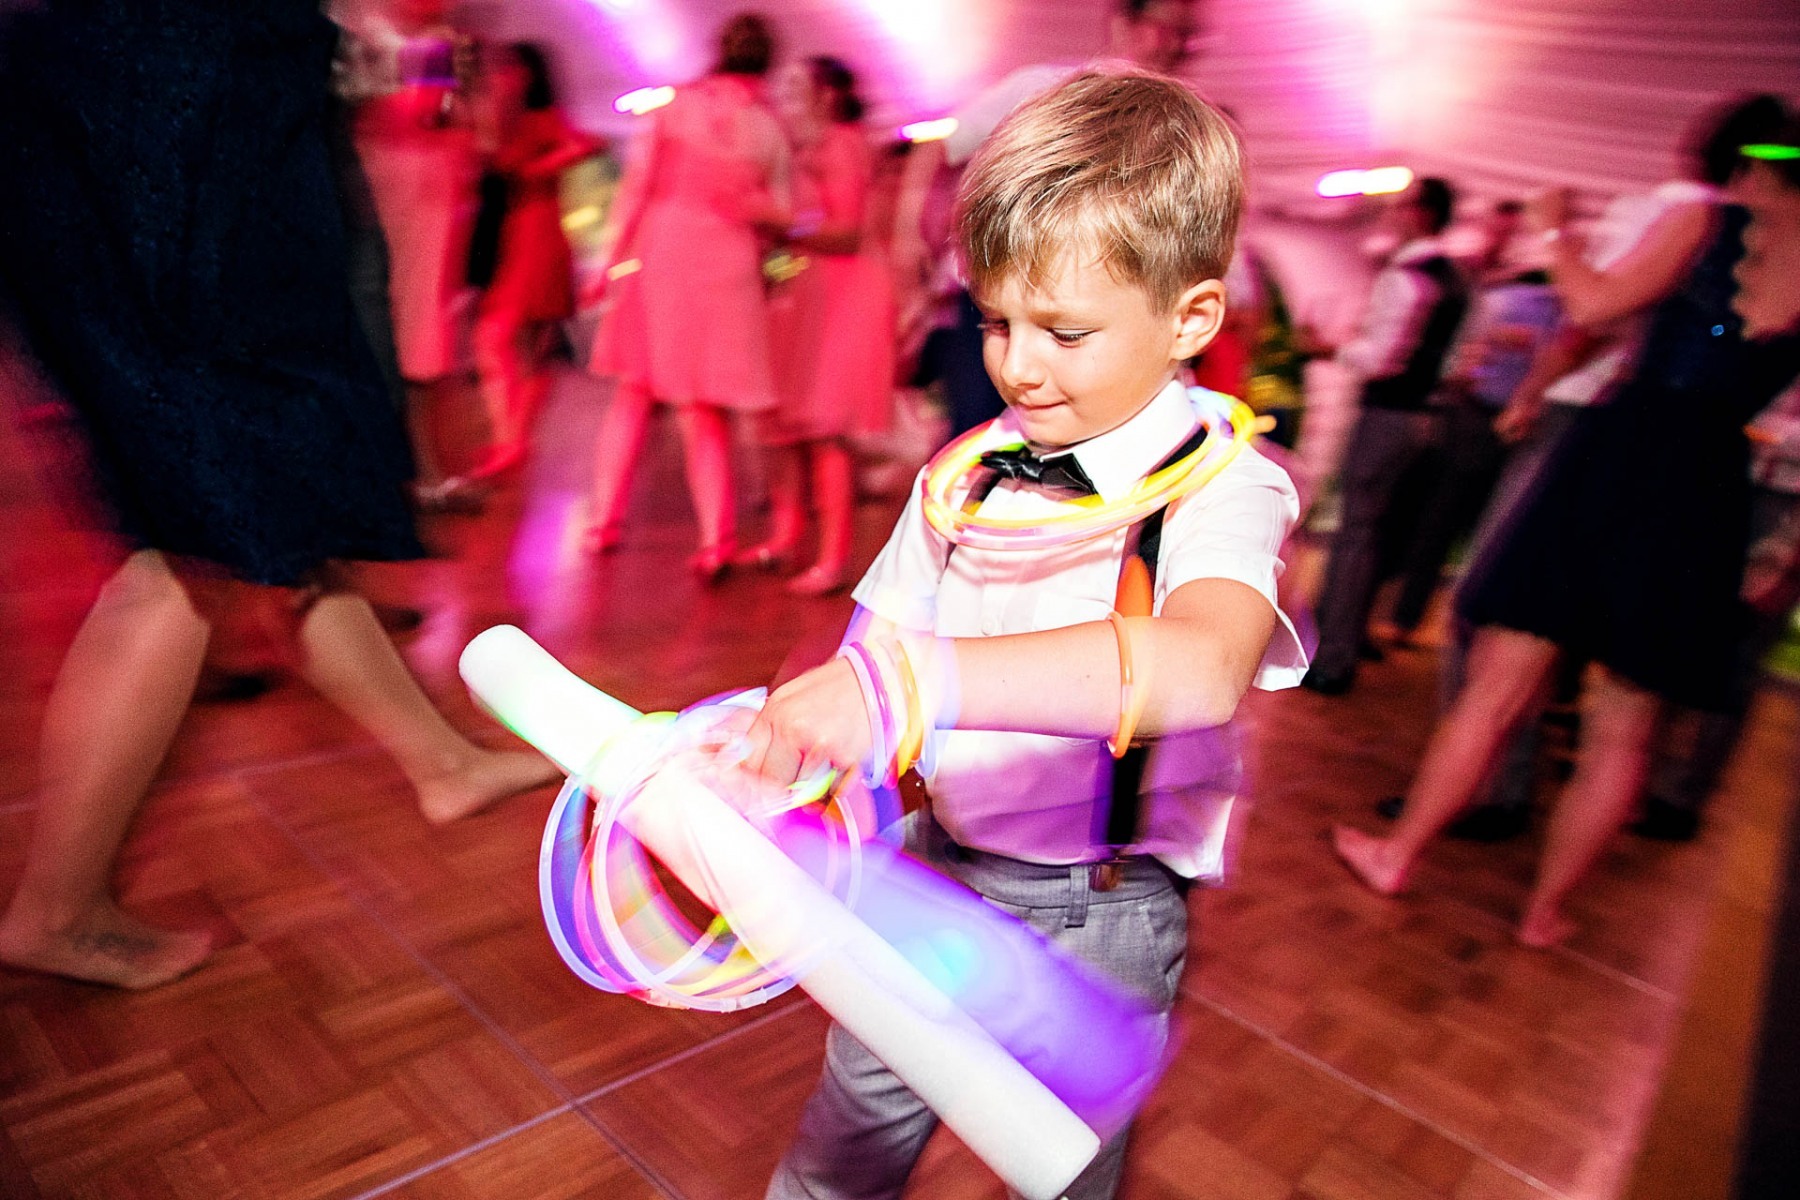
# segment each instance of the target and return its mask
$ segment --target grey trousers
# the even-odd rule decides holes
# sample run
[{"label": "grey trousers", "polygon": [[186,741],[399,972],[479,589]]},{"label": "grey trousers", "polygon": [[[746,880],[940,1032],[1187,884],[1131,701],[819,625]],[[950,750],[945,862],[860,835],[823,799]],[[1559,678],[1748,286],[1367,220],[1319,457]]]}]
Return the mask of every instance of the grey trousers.
[{"label": "grey trousers", "polygon": [[[1727,706],[1723,711],[1677,710],[1672,718],[1691,725],[1692,738],[1682,753],[1665,753],[1654,774],[1650,792],[1674,806],[1698,813],[1711,796],[1740,739],[1750,707],[1763,680],[1762,664],[1785,635],[1789,619],[1786,613],[1750,617],[1734,657],[1732,684]],[[1753,497],[1750,537],[1753,544],[1780,526],[1800,502],[1800,497],[1758,487]]]},{"label": "grey trousers", "polygon": [[[1166,1017],[1174,1002],[1185,959],[1188,920],[1185,889],[1151,859],[1134,859],[1117,889],[1105,893],[1090,890],[1086,867],[1045,867],[968,851],[951,844],[925,814],[913,815],[908,848],[938,870],[964,882],[999,907],[1154,1001]],[[795,1141],[778,1167],[766,1193],[767,1200],[897,1200],[939,1119],[862,1045],[835,1024],[828,1031],[823,1078],[803,1111]],[[1106,1200],[1115,1194],[1123,1166],[1129,1127],[1109,1140],[1066,1194],[1069,1200]]]},{"label": "grey trousers", "polygon": [[1351,436],[1342,467],[1342,516],[1332,544],[1325,582],[1317,606],[1319,641],[1311,668],[1322,677],[1346,677],[1354,674],[1375,595],[1381,583],[1382,552],[1393,498],[1402,478],[1432,445],[1437,429],[1437,416],[1434,412],[1363,409]]}]

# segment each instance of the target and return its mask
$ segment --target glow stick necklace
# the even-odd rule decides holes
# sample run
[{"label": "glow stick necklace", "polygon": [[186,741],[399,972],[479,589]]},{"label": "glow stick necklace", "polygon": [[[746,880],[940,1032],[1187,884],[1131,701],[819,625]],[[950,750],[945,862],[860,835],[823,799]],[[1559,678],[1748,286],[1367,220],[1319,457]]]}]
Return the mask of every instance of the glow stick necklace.
[{"label": "glow stick necklace", "polygon": [[[1242,400],[1198,387],[1186,389],[1208,433],[1194,452],[1137,482],[1126,495],[1110,503],[1095,495],[1066,501],[1057,516],[1022,518],[983,516],[950,500],[963,487],[984,453],[1023,446],[1022,439],[995,419],[950,442],[929,463],[921,483],[923,514],[932,528],[956,545],[991,550],[1038,550],[1062,546],[1110,534],[1199,489],[1226,469],[1264,424]],[[1221,444],[1221,428],[1229,440]]]}]

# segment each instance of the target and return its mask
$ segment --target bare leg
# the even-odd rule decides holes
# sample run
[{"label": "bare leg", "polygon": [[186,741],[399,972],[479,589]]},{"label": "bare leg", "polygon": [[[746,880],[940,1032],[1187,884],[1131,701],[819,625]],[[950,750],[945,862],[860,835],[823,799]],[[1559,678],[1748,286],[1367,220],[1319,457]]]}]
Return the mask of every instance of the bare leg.
[{"label": "bare leg", "polygon": [[716,406],[694,402],[681,408],[680,422],[686,461],[687,479],[700,530],[700,554],[696,567],[711,567],[728,557],[735,534],[735,511],[729,423],[725,413]]},{"label": "bare leg", "polygon": [[136,921],[115,906],[109,881],[116,853],[188,707],[204,656],[211,626],[160,553],[143,550],[130,556],[103,588],[60,668],[44,718],[41,786],[34,830],[21,882],[0,924],[0,962],[128,988],[150,987],[187,973],[211,952],[207,933],[162,931]]},{"label": "bare leg", "polygon": [[834,438],[809,442],[808,450],[811,458],[813,499],[819,522],[819,552],[815,564],[790,584],[790,590],[803,595],[818,595],[833,591],[843,586],[850,553],[853,527],[854,490],[851,455],[844,443]]},{"label": "bare leg", "polygon": [[1413,863],[1426,846],[1466,807],[1489,773],[1506,738],[1533,706],[1559,653],[1553,643],[1516,631],[1487,626],[1477,632],[1469,653],[1467,681],[1438,724],[1408,790],[1404,812],[1388,838],[1378,838],[1342,824],[1333,828],[1333,845],[1339,855],[1364,884],[1380,894],[1395,895],[1404,889]]},{"label": "bare leg", "polygon": [[488,414],[490,429],[490,447],[482,463],[471,473],[478,479],[498,474],[518,463],[524,452],[523,398],[526,370],[521,351],[521,326],[516,314],[503,308],[484,309],[476,323],[473,340],[482,396]]},{"label": "bare leg", "polygon": [[406,383],[406,417],[412,444],[419,486],[423,489],[438,487],[445,479],[437,442],[437,409],[443,401],[444,383],[439,381],[410,381]]},{"label": "bare leg", "polygon": [[1590,687],[1583,725],[1583,744],[1576,773],[1558,801],[1548,831],[1538,877],[1517,931],[1521,943],[1541,947],[1557,944],[1575,931],[1575,925],[1561,914],[1561,903],[1592,867],[1630,815],[1640,795],[1648,772],[1651,744],[1661,711],[1659,698],[1605,671],[1599,671]]},{"label": "bare leg", "polygon": [[473,485],[469,476],[446,474],[443,466],[442,445],[438,435],[443,423],[445,409],[458,399],[459,381],[452,377],[444,377],[427,382],[408,384],[408,418],[412,436],[417,472],[414,495],[423,511],[473,513],[481,511],[484,498],[482,489]]},{"label": "bare leg", "polygon": [[615,547],[619,539],[622,513],[629,484],[641,458],[653,402],[648,394],[637,388],[621,384],[615,389],[598,437],[590,506],[590,520],[586,543],[588,550],[602,553]]},{"label": "bare leg", "polygon": [[740,565],[779,567],[792,555],[802,534],[804,521],[800,451],[793,444],[766,447],[766,460],[769,465],[769,490],[771,521],[769,534],[762,542],[739,556]]},{"label": "bare leg", "polygon": [[515,412],[515,426],[522,447],[529,448],[532,432],[549,393],[552,379],[547,363],[554,330],[540,322],[527,327],[521,353],[519,402]]},{"label": "bare leg", "polygon": [[499,800],[554,780],[558,773],[551,763],[532,751],[494,751],[475,746],[449,725],[427,698],[385,634],[366,600],[350,591],[329,590],[313,602],[299,621],[298,636],[302,671],[315,688],[365,728],[392,754],[419,794],[420,808],[429,822],[442,823],[473,814]]}]

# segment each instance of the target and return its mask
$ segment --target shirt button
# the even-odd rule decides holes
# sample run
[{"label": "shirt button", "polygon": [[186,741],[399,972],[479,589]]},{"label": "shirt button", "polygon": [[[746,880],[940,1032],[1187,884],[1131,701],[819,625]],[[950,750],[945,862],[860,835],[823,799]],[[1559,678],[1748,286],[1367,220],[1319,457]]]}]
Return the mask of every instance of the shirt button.
[{"label": "shirt button", "polygon": [[999,634],[1001,626],[1000,621],[996,618],[990,617],[983,620],[981,626],[981,630],[984,636],[993,636]]}]

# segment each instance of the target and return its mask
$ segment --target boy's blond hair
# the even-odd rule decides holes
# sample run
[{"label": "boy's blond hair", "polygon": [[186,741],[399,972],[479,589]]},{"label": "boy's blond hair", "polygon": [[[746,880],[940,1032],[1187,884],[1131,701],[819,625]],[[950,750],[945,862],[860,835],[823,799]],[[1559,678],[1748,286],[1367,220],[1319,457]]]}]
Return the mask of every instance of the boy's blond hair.
[{"label": "boy's blond hair", "polygon": [[1035,285],[1069,253],[1101,261],[1122,281],[1140,285],[1158,310],[1167,310],[1194,283],[1222,276],[1232,256],[1243,200],[1243,173],[1239,140],[1222,117],[1181,82],[1145,71],[1089,70],[1014,110],[981,147],[964,174],[957,197],[956,227],[972,291],[988,292],[1016,273]]}]

